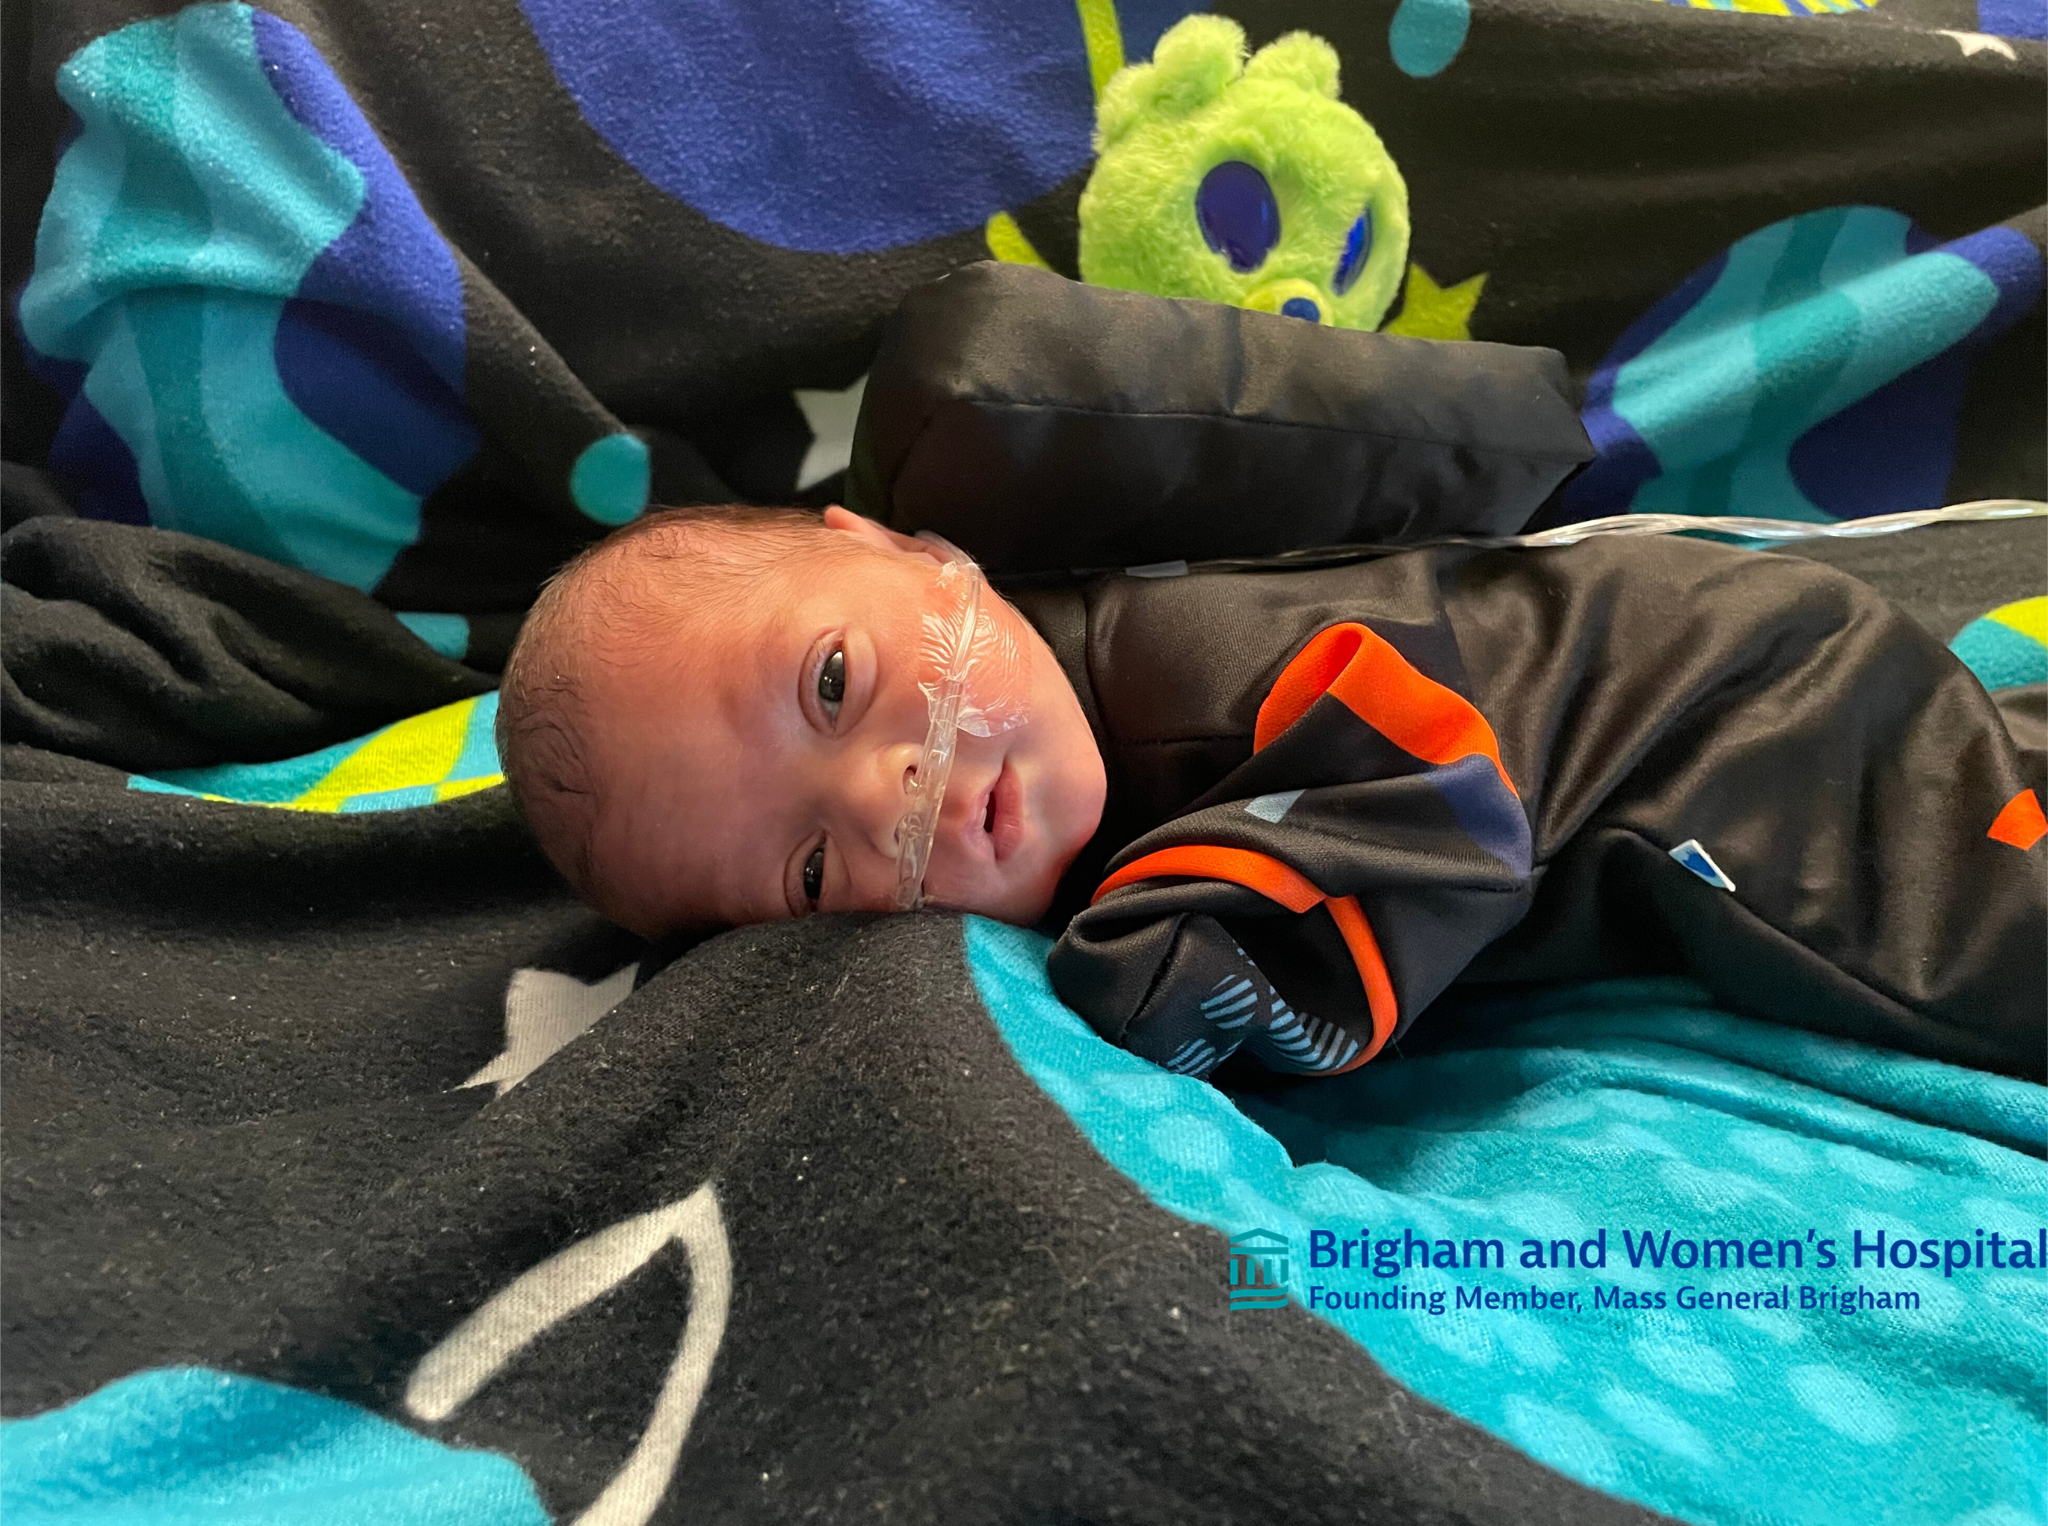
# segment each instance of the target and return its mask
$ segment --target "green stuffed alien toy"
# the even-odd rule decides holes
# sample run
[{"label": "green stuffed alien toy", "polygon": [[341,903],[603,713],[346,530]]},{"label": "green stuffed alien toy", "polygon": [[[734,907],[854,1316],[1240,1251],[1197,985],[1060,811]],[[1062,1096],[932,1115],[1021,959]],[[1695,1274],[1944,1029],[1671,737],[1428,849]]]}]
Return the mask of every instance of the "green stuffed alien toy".
[{"label": "green stuffed alien toy", "polygon": [[1105,86],[1097,106],[1097,164],[1080,200],[1079,269],[1087,282],[1116,288],[1206,299],[1348,328],[1373,329],[1386,313],[1403,279],[1410,233],[1407,187],[1372,126],[1339,99],[1339,59],[1328,43],[1303,31],[1285,35],[1248,58],[1243,28],[1224,17],[1200,14],[1183,19],[1160,38],[1151,62],[1123,68]]}]

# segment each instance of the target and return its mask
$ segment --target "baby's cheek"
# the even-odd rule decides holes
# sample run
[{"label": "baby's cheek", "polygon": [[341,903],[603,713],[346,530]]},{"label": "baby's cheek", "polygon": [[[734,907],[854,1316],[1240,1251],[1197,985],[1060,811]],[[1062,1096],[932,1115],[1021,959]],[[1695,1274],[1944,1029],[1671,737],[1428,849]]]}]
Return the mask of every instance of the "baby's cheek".
[{"label": "baby's cheek", "polygon": [[1043,792],[1047,834],[1069,860],[1098,828],[1106,797],[1106,769],[1094,738],[1075,705],[1075,713],[1062,724],[1044,724],[1035,739],[1043,744],[1039,762],[1045,773]]},{"label": "baby's cheek", "polygon": [[980,612],[963,690],[960,730],[985,739],[1019,728],[1028,721],[1033,676],[1028,632],[1015,610],[991,592]]},{"label": "baby's cheek", "polygon": [[628,904],[645,908],[641,920],[664,931],[702,919],[718,918],[722,909],[713,905],[708,886],[677,866],[643,865],[619,875],[616,881],[621,899]]}]

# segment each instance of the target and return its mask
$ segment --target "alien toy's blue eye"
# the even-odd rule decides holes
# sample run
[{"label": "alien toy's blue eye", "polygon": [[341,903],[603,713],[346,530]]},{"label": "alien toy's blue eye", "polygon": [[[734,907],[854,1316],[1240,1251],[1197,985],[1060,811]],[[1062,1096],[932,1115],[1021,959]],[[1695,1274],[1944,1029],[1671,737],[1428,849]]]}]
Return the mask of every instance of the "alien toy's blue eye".
[{"label": "alien toy's blue eye", "polygon": [[1234,270],[1245,274],[1258,268],[1281,237],[1280,212],[1267,178],[1254,166],[1240,161],[1227,161],[1208,171],[1196,193],[1197,217],[1209,249],[1224,255]]},{"label": "alien toy's blue eye", "polygon": [[1369,207],[1352,225],[1347,235],[1345,247],[1334,273],[1333,290],[1340,295],[1346,293],[1356,282],[1371,253],[1373,238],[1372,214]]}]

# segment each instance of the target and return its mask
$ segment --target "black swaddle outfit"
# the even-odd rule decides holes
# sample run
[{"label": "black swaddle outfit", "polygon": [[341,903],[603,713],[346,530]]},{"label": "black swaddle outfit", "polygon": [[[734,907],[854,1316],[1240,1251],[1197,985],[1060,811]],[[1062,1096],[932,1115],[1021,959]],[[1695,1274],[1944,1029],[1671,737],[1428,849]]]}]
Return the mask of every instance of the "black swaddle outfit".
[{"label": "black swaddle outfit", "polygon": [[[2017,745],[1982,686],[1930,635],[1863,583],[1809,561],[1660,536],[1537,550],[1457,546],[1037,579],[1007,591],[1058,654],[1093,724],[1111,779],[1103,830],[1076,869],[1050,972],[1057,992],[1108,1038],[1181,1073],[1204,1075],[1238,1049],[1283,1073],[1335,1074],[1381,1054],[1454,979],[1513,981],[1683,970],[1733,1010],[1963,1064],[2041,1077],[2048,998],[2048,843],[2028,838],[2048,760]],[[1015,267],[975,266],[914,295],[891,326],[871,376],[849,489],[855,507],[902,530],[936,529],[1002,572],[1281,552],[1292,546],[1515,532],[1590,452],[1552,352],[1339,331],[1232,309],[1097,290]]]}]

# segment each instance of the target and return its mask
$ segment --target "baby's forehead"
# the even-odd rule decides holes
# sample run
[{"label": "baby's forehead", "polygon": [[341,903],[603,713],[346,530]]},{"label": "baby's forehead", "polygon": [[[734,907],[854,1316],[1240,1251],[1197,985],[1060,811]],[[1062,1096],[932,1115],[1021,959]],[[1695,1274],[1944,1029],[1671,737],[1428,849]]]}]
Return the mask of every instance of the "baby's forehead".
[{"label": "baby's forehead", "polygon": [[608,704],[644,704],[653,696],[694,697],[708,706],[701,719],[708,722],[718,708],[708,702],[723,694],[742,704],[759,689],[755,682],[797,634],[795,617],[803,601],[817,589],[846,586],[844,563],[827,549],[813,554],[786,556],[775,564],[713,568],[681,564],[673,557],[639,557],[616,570],[610,597],[590,600],[581,611],[576,639],[591,660],[587,664],[601,710]]},{"label": "baby's forehead", "polygon": [[625,601],[685,614],[701,609],[714,615],[797,595],[875,563],[877,553],[851,536],[824,529],[758,528],[730,525],[697,525],[621,545],[612,569],[612,591]]},{"label": "baby's forehead", "polygon": [[[626,711],[699,730],[743,728],[797,690],[799,668],[814,637],[842,624],[897,652],[918,643],[920,592],[939,583],[937,566],[876,551],[849,535],[831,530],[782,532],[773,546],[741,529],[721,527],[629,556],[602,570],[606,585],[581,609],[577,640],[588,677],[589,719],[600,731]],[[603,752],[620,750],[601,739]]]},{"label": "baby's forehead", "polygon": [[745,532],[723,529],[695,532],[681,547],[651,539],[648,546],[629,544],[593,572],[587,596],[577,602],[578,637],[597,646],[642,646],[671,639],[731,635],[760,624],[811,580],[798,568],[830,557],[826,550],[792,547],[788,555],[771,559],[764,548],[742,545],[747,555],[721,555],[722,547],[705,539],[743,536]]}]

